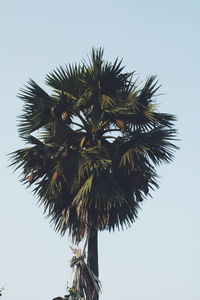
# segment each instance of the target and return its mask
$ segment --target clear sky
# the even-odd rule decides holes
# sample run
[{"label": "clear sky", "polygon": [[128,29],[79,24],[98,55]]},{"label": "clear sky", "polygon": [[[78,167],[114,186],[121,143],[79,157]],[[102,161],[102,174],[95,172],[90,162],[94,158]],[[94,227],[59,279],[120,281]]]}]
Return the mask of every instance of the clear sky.
[{"label": "clear sky", "polygon": [[44,76],[58,66],[70,62],[80,61],[90,53],[91,47],[103,46],[105,50],[105,57],[113,61],[117,56],[124,59],[127,71],[135,70],[143,79],[152,74],[156,74],[162,86],[161,91],[164,95],[156,99],[160,105],[160,111],[174,113],[178,118],[177,126],[180,140],[178,144],[181,148],[171,165],[164,165],[159,169],[160,179],[160,189],[152,193],[153,198],[146,200],[139,214],[139,218],[132,228],[116,234],[101,233],[99,239],[100,273],[103,289],[101,300],[120,300],[124,299],[151,300],[200,300],[200,217],[199,177],[200,159],[199,153],[200,143],[199,139],[200,83],[200,41],[199,37],[200,27],[200,0],[167,0],[137,0],[104,0],[98,1],[38,0],[32,1],[26,0],[1,0],[0,7],[0,93],[1,105],[0,130],[1,134],[0,227],[1,232],[0,263],[0,285],[6,285],[2,300],[50,300],[54,297],[64,295],[67,282],[71,283],[72,273],[68,264],[72,255],[69,248],[70,242],[68,237],[61,238],[53,230],[48,221],[44,219],[41,207],[36,206],[36,201],[30,191],[20,184],[16,174],[9,168],[6,154],[24,146],[18,137],[16,126],[16,117],[20,114],[21,104],[16,95],[21,87],[31,78],[44,87]]}]

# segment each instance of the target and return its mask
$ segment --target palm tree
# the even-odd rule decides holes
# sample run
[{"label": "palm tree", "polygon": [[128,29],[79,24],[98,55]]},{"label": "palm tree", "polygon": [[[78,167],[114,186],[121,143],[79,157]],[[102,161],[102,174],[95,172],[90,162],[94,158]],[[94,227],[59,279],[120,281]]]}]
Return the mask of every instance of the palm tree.
[{"label": "palm tree", "polygon": [[[135,220],[141,204],[154,188],[158,188],[157,173],[155,167],[163,163],[167,163],[172,160],[174,150],[178,148],[172,143],[176,136],[174,126],[175,116],[158,112],[155,97],[159,88],[155,75],[149,77],[141,88],[134,73],[125,73],[120,60],[116,59],[113,63],[103,60],[103,49],[92,49],[90,60],[77,64],[71,64],[58,68],[46,76],[46,84],[53,89],[51,96],[46,92],[31,79],[18,96],[24,101],[24,110],[20,119],[19,130],[20,137],[32,146],[12,152],[12,165],[16,165],[16,169],[23,169],[21,181],[30,186],[34,185],[33,191],[44,208],[45,213],[53,222],[56,230],[63,234],[68,231],[73,241],[79,243],[84,237],[88,236],[88,264],[93,272],[98,278],[98,254],[97,237],[98,231],[121,229],[131,225]],[[92,300],[98,299],[97,293]]]}]

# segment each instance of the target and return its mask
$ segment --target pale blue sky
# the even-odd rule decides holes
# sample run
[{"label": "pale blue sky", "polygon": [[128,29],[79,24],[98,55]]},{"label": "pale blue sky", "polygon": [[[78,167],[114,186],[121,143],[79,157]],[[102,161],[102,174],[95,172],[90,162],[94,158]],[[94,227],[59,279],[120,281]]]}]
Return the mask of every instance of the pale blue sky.
[{"label": "pale blue sky", "polygon": [[16,116],[20,114],[21,104],[15,95],[30,77],[43,86],[45,74],[59,65],[82,60],[89,54],[92,46],[104,46],[106,59],[114,60],[117,56],[124,59],[127,71],[135,70],[144,80],[148,75],[157,74],[162,87],[161,91],[164,95],[157,99],[161,111],[173,113],[178,116],[177,126],[181,140],[178,144],[181,148],[172,164],[160,167],[160,189],[152,193],[153,198],[147,200],[139,214],[139,218],[131,229],[116,234],[102,233],[99,239],[100,273],[103,289],[101,300],[120,300],[124,299],[151,300],[200,300],[200,222],[199,171],[200,165],[199,146],[200,76],[200,65],[199,61],[200,45],[199,35],[200,27],[200,4],[198,0],[184,1],[128,0],[120,1],[114,0],[56,1],[2,0],[0,4],[0,25],[1,55],[0,59],[1,139],[1,187],[0,225],[1,231],[0,266],[0,284],[6,284],[2,300],[49,300],[58,295],[64,295],[67,282],[71,281],[72,275],[69,265],[71,254],[69,247],[70,243],[68,237],[61,238],[54,232],[42,213],[42,208],[37,207],[33,195],[18,182],[17,175],[7,168],[8,163],[6,154],[23,146],[17,135],[16,126]]}]

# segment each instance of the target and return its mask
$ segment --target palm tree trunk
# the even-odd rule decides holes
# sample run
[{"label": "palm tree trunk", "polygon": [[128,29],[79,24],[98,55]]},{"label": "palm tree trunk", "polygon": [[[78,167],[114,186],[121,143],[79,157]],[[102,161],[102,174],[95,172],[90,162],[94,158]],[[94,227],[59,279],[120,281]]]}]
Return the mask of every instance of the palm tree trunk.
[{"label": "palm tree trunk", "polygon": [[[90,268],[96,276],[98,279],[99,274],[98,265],[98,234],[97,230],[92,230],[94,231],[90,231],[88,243],[88,255],[87,262]],[[99,298],[98,294],[96,292],[95,295],[93,299],[91,300],[98,300]]]}]

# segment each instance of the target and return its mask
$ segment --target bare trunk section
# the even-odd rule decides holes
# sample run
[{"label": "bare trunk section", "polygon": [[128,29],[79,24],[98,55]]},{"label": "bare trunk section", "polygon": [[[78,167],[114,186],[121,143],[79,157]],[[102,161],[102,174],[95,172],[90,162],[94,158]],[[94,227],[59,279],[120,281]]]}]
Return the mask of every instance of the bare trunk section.
[{"label": "bare trunk section", "polygon": [[[98,279],[99,275],[98,260],[98,235],[97,230],[92,230],[89,235],[88,246],[88,255],[87,262],[89,266],[92,271],[96,276]],[[99,298],[99,297],[96,292],[95,295],[93,299],[91,300],[98,300]]]}]

